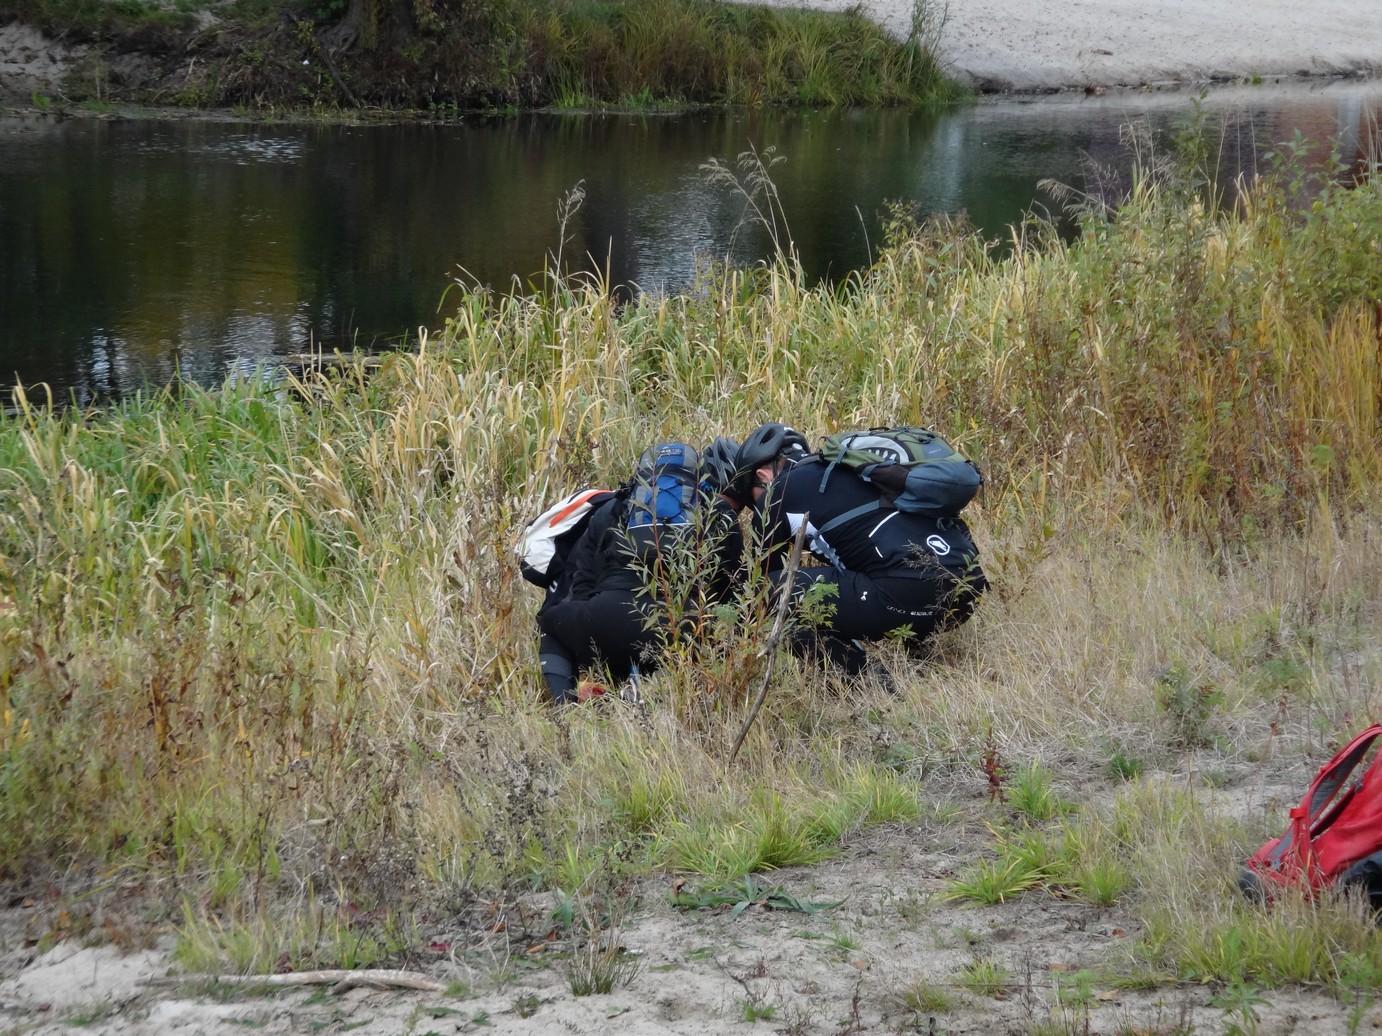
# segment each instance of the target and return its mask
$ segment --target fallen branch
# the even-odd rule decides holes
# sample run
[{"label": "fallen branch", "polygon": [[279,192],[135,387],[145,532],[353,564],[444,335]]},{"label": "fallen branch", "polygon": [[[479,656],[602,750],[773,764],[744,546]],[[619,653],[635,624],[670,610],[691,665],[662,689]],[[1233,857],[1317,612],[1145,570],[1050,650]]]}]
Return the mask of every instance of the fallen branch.
[{"label": "fallen branch", "polygon": [[[332,984],[332,994],[338,995],[359,986],[381,989],[408,989],[441,993],[449,988],[447,984],[414,972],[398,970],[352,970],[338,969],[274,974],[209,976],[216,982],[232,985],[296,986]],[[186,981],[196,976],[188,976],[177,981]]]},{"label": "fallen branch", "polygon": [[345,96],[354,108],[358,109],[363,107],[340,75],[330,57],[328,48],[322,45],[305,21],[298,19],[298,27],[302,36],[311,41],[312,48],[316,56],[322,61],[336,86]]},{"label": "fallen branch", "polygon": [[785,630],[787,613],[792,599],[795,579],[800,563],[809,521],[809,514],[803,516],[801,524],[793,541],[791,553],[780,584],[780,597],[773,625],[762,653],[765,668],[759,691],[744,724],[735,741],[727,760],[727,766],[732,766],[745,738],[765,700],[772,673],[772,659]]}]

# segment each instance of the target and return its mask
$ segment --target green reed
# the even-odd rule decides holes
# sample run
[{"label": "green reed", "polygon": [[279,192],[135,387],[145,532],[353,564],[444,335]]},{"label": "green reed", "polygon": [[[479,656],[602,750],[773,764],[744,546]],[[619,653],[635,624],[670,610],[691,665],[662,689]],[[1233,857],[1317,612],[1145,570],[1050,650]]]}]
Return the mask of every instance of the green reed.
[{"label": "green reed", "polygon": [[843,106],[848,105],[914,105],[956,100],[960,90],[945,78],[934,56],[934,41],[915,37],[899,42],[859,10],[836,14],[806,10],[682,0],[654,0],[650,3],[613,2],[558,4],[527,22],[535,53],[542,56],[539,72],[548,84],[545,97],[564,106],[690,104]]}]

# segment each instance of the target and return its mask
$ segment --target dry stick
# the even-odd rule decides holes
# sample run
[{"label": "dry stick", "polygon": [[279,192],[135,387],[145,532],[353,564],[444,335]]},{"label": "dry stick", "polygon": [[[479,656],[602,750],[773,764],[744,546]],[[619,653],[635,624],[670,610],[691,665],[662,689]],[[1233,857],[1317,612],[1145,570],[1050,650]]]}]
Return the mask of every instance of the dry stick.
[{"label": "dry stick", "polygon": [[353,93],[342,79],[330,57],[327,48],[323,47],[312,33],[304,20],[298,18],[298,28],[311,38],[314,52],[323,62],[336,86],[342,91],[353,106],[357,109],[363,107]]},{"label": "dry stick", "polygon": [[338,995],[358,986],[367,986],[380,989],[410,989],[431,992],[446,992],[448,985],[415,972],[381,969],[360,970],[324,970],[279,974],[249,975],[223,975],[215,977],[216,981],[227,984],[248,985],[290,986],[324,984],[333,984],[331,992]]},{"label": "dry stick", "polygon": [[772,673],[772,659],[783,634],[789,609],[796,574],[799,568],[810,515],[804,515],[793,542],[784,577],[780,585],[780,596],[774,622],[761,656],[765,665],[762,682],[749,714],[733,745],[727,761],[727,766],[732,766],[745,738],[765,700]]},{"label": "dry stick", "polygon": [[335,83],[355,108],[361,108],[362,106],[354,94],[341,77],[330,58],[327,49],[319,46],[317,51]]}]

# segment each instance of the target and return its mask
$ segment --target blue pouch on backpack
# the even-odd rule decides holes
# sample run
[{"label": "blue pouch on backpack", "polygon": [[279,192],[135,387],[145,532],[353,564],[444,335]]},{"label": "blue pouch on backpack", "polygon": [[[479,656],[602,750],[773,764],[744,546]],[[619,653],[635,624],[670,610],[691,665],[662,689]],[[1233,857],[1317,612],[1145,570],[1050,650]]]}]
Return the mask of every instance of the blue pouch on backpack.
[{"label": "blue pouch on backpack", "polygon": [[627,501],[627,538],[635,555],[644,558],[651,557],[694,526],[700,491],[698,484],[699,454],[695,448],[683,442],[664,442],[653,446],[644,452],[635,473]]}]

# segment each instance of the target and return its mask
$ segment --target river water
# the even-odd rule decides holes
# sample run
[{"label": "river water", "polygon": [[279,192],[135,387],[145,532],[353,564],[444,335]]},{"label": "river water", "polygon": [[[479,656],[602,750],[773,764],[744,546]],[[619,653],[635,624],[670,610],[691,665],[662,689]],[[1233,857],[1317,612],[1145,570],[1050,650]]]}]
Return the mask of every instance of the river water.
[{"label": "river water", "polygon": [[[734,170],[737,156],[751,149],[767,159],[780,201],[780,238],[794,244],[811,279],[836,278],[868,264],[880,244],[880,217],[890,202],[915,203],[922,212],[963,212],[989,235],[1001,239],[1028,211],[1057,209],[1042,180],[1082,187],[1131,165],[1124,129],[1141,121],[1165,140],[1192,111],[1192,94],[1135,93],[993,101],[937,112],[776,112],[661,115],[529,115],[425,125],[353,126],[222,121],[37,117],[0,119],[0,386],[49,384],[59,401],[96,402],[181,376],[207,385],[305,351],[398,344],[445,319],[447,287],[457,281],[525,291],[559,260],[566,269],[597,269],[626,290],[672,292],[685,288],[708,258],[750,263],[769,254],[772,244],[760,226],[745,225],[745,198],[704,168],[713,159]],[[1220,88],[1200,102],[1224,144],[1224,177],[1256,169],[1267,149],[1298,134],[1317,142],[1321,161],[1333,140],[1350,163],[1376,154],[1382,82],[1332,81]]]}]

